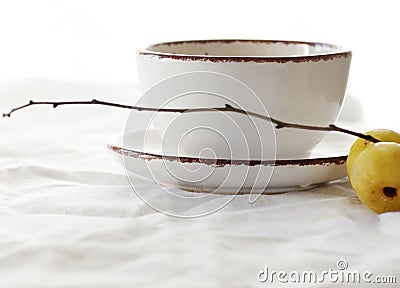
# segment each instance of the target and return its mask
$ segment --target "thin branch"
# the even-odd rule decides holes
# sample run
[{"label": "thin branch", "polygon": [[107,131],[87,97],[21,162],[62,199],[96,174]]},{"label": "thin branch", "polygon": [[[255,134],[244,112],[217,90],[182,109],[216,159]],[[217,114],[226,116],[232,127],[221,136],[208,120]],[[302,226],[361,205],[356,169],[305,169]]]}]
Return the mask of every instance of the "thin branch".
[{"label": "thin branch", "polygon": [[157,108],[125,105],[111,102],[101,101],[94,99],[90,101],[61,101],[57,102],[51,101],[29,101],[29,103],[12,109],[9,113],[4,113],[2,117],[11,117],[12,114],[17,111],[34,105],[51,105],[55,108],[64,105],[101,105],[134,110],[141,111],[163,112],[170,113],[204,112],[216,111],[225,112],[232,112],[255,117],[275,124],[275,129],[289,128],[318,131],[330,131],[343,133],[355,136],[375,143],[379,142],[381,141],[371,136],[345,129],[332,124],[328,126],[319,126],[305,125],[290,123],[278,120],[271,117],[234,107],[228,104],[223,107],[209,108]]}]

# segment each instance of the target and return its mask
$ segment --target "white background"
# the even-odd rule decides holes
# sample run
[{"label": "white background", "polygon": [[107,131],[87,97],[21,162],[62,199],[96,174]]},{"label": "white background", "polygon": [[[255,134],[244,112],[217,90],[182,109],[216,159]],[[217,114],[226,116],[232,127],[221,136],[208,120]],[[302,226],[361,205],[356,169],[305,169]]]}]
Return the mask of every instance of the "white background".
[{"label": "white background", "polygon": [[67,81],[100,82],[104,84],[130,84],[136,82],[135,50],[155,42],[188,39],[219,38],[250,38],[316,41],[334,43],[350,48],[354,53],[348,88],[348,92],[362,103],[365,117],[377,127],[384,125],[389,128],[398,127],[397,108],[394,102],[399,93],[397,71],[400,66],[398,51],[400,44],[398,33],[400,23],[396,1],[351,1],[347,0],[327,1],[316,0],[298,1],[283,0],[269,1],[219,1],[213,0],[191,1],[106,1],[102,0],[90,1],[81,0],[55,1],[15,1],[0,1],[0,79],[3,83],[12,79],[61,79]]}]

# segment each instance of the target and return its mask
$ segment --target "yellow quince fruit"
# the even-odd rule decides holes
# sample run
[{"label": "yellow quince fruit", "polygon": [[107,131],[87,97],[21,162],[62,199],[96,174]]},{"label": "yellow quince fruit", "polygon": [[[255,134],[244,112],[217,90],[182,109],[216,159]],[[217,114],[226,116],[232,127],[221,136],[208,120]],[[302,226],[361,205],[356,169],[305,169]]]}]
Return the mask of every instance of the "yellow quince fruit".
[{"label": "yellow quince fruit", "polygon": [[349,176],[351,184],[360,200],[372,210],[379,213],[394,211],[400,211],[400,143],[380,142],[369,145],[353,160]]},{"label": "yellow quince fruit", "polygon": [[[350,178],[351,169],[354,161],[360,153],[366,149],[370,145],[374,143],[364,139],[358,138],[353,144],[350,149],[350,151],[346,162],[347,174]],[[369,135],[381,141],[386,142],[391,142],[400,143],[400,134],[388,129],[374,129],[363,134]]]}]

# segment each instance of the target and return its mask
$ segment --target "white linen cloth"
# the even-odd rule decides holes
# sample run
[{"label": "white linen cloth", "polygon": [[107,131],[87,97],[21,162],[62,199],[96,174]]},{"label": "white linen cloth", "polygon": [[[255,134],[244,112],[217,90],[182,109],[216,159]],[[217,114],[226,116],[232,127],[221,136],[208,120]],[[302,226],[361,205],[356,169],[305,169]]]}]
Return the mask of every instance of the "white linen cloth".
[{"label": "white linen cloth", "polygon": [[[211,215],[194,219],[173,218],[155,211],[140,200],[130,186],[124,170],[105,147],[105,142],[110,135],[123,130],[129,111],[116,108],[97,106],[80,106],[60,107],[55,110],[49,107],[30,107],[0,122],[0,287],[282,287],[342,287],[343,283],[296,284],[260,283],[256,275],[267,266],[270,270],[292,272],[337,270],[336,261],[345,260],[350,271],[370,271],[375,275],[395,275],[400,282],[400,213],[375,214],[359,202],[346,179],[307,191],[263,196],[253,204],[249,204],[247,195],[237,196],[224,208]],[[29,100],[85,100],[94,98],[132,104],[139,94],[134,86],[107,86],[39,80],[17,80],[0,82],[0,109],[4,112]],[[399,287],[400,284],[373,284],[371,287]],[[143,180],[136,179],[143,189],[154,187]],[[353,285],[365,288],[365,284]]]}]

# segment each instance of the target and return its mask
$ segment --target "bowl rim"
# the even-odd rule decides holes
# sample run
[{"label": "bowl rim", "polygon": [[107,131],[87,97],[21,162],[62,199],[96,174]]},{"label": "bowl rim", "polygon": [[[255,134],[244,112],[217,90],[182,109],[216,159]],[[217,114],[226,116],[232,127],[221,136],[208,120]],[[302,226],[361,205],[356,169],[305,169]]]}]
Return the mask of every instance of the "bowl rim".
[{"label": "bowl rim", "polygon": [[[297,41],[287,40],[247,39],[203,39],[201,40],[184,40],[167,42],[163,42],[152,44],[143,49],[138,50],[137,53],[140,56],[146,56],[154,58],[187,61],[229,62],[250,62],[263,63],[267,62],[280,63],[295,62],[293,63],[326,61],[341,58],[351,58],[352,54],[352,51],[348,49],[344,49],[342,46],[321,42]],[[182,45],[186,43],[195,44],[218,43],[235,43],[233,42],[252,43],[259,43],[272,44],[281,43],[287,45],[305,44],[311,46],[323,45],[332,48],[332,51],[310,54],[312,55],[300,55],[264,56],[231,56],[211,55],[183,54],[153,51],[155,47],[162,46]]]}]

